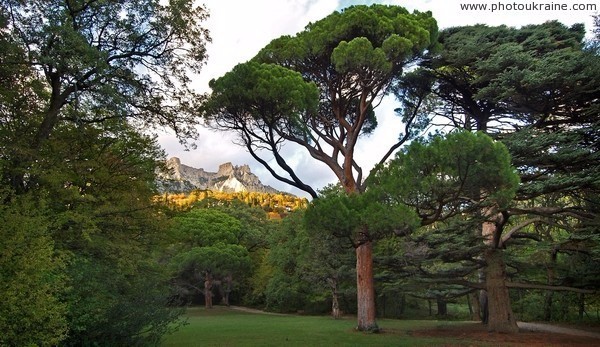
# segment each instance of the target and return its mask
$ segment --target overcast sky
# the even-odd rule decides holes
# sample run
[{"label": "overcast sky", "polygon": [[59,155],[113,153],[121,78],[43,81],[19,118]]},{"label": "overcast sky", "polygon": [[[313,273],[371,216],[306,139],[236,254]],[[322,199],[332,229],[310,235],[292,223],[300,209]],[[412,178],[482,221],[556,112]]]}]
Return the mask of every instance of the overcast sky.
[{"label": "overcast sky", "polygon": [[[210,11],[210,19],[202,24],[211,32],[212,42],[208,46],[208,61],[202,72],[194,81],[194,87],[201,92],[211,92],[207,82],[223,75],[236,65],[252,58],[258,51],[272,40],[282,35],[292,35],[300,31],[309,23],[325,17],[334,11],[353,5],[378,3],[400,5],[410,10],[431,11],[441,29],[454,26],[478,24],[519,26],[557,20],[566,24],[584,23],[588,32],[592,27],[594,11],[548,11],[541,9],[534,11],[510,11],[506,9],[515,4],[566,4],[569,8],[574,4],[595,4],[599,10],[600,6],[597,0],[493,0],[398,0],[394,1],[324,0],[204,0],[205,7]],[[216,172],[220,163],[231,162],[235,165],[248,164],[261,181],[278,189],[300,195],[307,195],[275,179],[241,147],[233,144],[234,136],[199,128],[200,138],[196,141],[197,149],[186,151],[173,136],[166,134],[159,135],[159,142],[169,157],[179,157],[182,163],[194,167]],[[376,109],[379,125],[377,130],[370,137],[360,139],[356,157],[366,174],[397,139],[402,125],[392,110],[399,104],[391,99],[385,101]],[[329,169],[306,155],[301,149],[288,146],[285,150],[287,159],[296,169],[300,177],[316,189],[336,181]],[[504,5],[505,11],[471,11],[461,10],[461,3]]]}]

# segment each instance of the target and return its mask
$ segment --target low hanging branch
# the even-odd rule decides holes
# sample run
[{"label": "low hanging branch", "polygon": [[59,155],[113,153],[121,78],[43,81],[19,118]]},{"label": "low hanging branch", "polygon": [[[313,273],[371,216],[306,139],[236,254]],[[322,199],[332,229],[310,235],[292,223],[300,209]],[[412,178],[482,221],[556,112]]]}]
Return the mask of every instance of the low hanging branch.
[{"label": "low hanging branch", "polygon": [[509,282],[505,282],[505,285],[510,288],[534,289],[546,290],[555,291],[567,291],[584,294],[594,294],[598,292],[595,290],[579,288],[564,286],[558,286],[538,284],[526,283]]}]

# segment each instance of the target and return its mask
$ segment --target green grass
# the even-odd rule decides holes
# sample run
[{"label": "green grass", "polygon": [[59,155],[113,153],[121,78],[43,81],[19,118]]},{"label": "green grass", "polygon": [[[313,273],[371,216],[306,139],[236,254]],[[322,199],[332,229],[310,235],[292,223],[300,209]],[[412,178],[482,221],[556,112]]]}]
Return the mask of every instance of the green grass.
[{"label": "green grass", "polygon": [[210,310],[202,308],[192,308],[187,310],[188,324],[175,333],[164,338],[163,346],[281,346],[289,347],[294,346],[405,346],[474,345],[473,341],[458,339],[450,339],[415,337],[411,336],[411,332],[415,330],[448,326],[451,322],[404,320],[379,320],[378,323],[383,332],[376,334],[363,333],[355,331],[354,327],[356,323],[354,319],[346,319],[334,320],[329,317],[313,316],[281,315],[273,315],[249,313],[237,311],[223,307],[216,307]]}]

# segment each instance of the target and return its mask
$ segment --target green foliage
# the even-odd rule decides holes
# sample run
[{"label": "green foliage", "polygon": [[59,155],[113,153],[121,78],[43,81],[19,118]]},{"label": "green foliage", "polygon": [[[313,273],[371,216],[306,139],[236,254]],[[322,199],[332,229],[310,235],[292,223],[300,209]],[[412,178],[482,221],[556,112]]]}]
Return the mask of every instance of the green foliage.
[{"label": "green foliage", "polygon": [[[420,57],[425,50],[437,48],[437,26],[430,13],[410,12],[399,6],[372,5],[368,6],[353,6],[308,25],[305,30],[294,36],[283,36],[274,40],[264,48],[249,62],[239,65],[223,77],[210,83],[213,91],[203,109],[204,115],[216,128],[235,132],[249,152],[271,172],[275,178],[307,192],[315,199],[318,193],[303,181],[281,155],[280,150],[283,142],[291,142],[301,146],[315,159],[324,163],[332,170],[349,191],[363,192],[362,171],[352,156],[359,136],[371,133],[378,124],[373,110],[378,101],[402,73],[403,68]],[[274,164],[284,171],[275,170],[260,150],[267,150],[275,159]],[[352,166],[358,173],[352,172]],[[333,146],[333,153],[328,152]]]},{"label": "green foliage", "polygon": [[346,304],[351,297],[356,295],[353,287],[354,277],[352,253],[348,251],[347,242],[323,233],[306,222],[303,211],[296,211],[274,225],[273,229],[268,238],[268,254],[266,260],[269,277],[266,281],[264,289],[264,302],[267,309],[282,312],[291,312],[302,311],[308,313],[323,313],[331,311],[332,296],[334,292],[338,296],[341,308],[346,312],[353,311],[352,307]]},{"label": "green foliage", "polygon": [[397,230],[416,228],[420,222],[413,210],[402,204],[385,204],[380,200],[380,191],[374,189],[361,194],[346,194],[338,190],[326,191],[320,198],[313,201],[306,212],[306,223],[313,229],[325,233],[324,237],[333,236],[350,240],[355,240],[359,238],[361,233],[368,232],[372,239],[382,238]]},{"label": "green foliage", "polygon": [[[360,5],[349,7],[340,12],[335,12],[323,19],[307,25],[306,30],[295,37],[284,36],[274,41],[260,52],[257,58],[265,61],[276,62],[285,66],[289,63],[293,69],[305,73],[300,68],[300,62],[312,56],[328,59],[321,62],[329,65],[332,54],[346,61],[345,67],[356,67],[347,71],[356,72],[370,66],[381,72],[391,72],[388,67],[392,66],[398,71],[410,56],[416,53],[435,46],[437,35],[437,25],[430,13],[421,13],[416,11],[412,14],[402,7],[396,6],[377,5],[367,6]],[[375,62],[370,62],[367,57],[377,57]],[[363,67],[358,62],[362,62],[368,64]],[[383,65],[383,57],[386,61]]]},{"label": "green foliage", "polygon": [[[370,41],[364,37],[358,37],[349,42],[343,41],[333,50],[331,59],[337,71],[344,73],[361,69],[365,69],[377,71],[381,71],[386,73],[392,70],[392,64],[386,60],[386,53],[382,48],[374,49]],[[406,41],[411,42],[405,39]]]},{"label": "green foliage", "polygon": [[217,80],[212,80],[210,86],[213,90],[213,97],[208,105],[222,111],[221,107],[226,107],[225,112],[236,114],[243,114],[247,112],[249,105],[255,105],[259,107],[252,116],[257,119],[264,118],[266,123],[275,122],[282,117],[298,118],[301,112],[315,112],[318,100],[318,91],[313,83],[308,83],[304,81],[299,73],[271,64],[261,64],[254,62],[249,62],[244,64],[237,65],[233,70]]},{"label": "green foliage", "polygon": [[228,274],[235,274],[239,275],[248,271],[250,263],[248,256],[248,252],[243,246],[234,244],[227,244],[219,242],[213,245],[200,247],[195,247],[184,253],[181,253],[172,259],[177,266],[179,272],[189,271],[197,273],[202,273],[207,272],[214,276],[219,278]]},{"label": "green foliage", "polygon": [[164,267],[158,263],[167,242],[165,213],[152,202],[156,163],[164,157],[154,139],[136,129],[170,125],[179,135],[194,135],[192,107],[198,96],[187,86],[189,70],[197,71],[205,57],[206,31],[197,24],[206,17],[205,11],[186,0],[171,1],[167,6],[153,0],[115,1],[62,1],[34,0],[3,2],[0,11],[0,186],[3,207],[1,212],[3,241],[2,248],[2,279],[9,298],[2,307],[3,337],[14,340],[7,344],[92,345],[104,343],[121,345],[156,344],[160,336],[172,328],[180,312],[168,308],[170,294]]},{"label": "green foliage", "polygon": [[[265,234],[268,229],[265,213],[240,203],[229,206],[218,206],[196,207],[175,217],[173,227],[177,243],[172,251],[176,254],[170,260],[170,265],[173,278],[172,282],[175,286],[179,296],[190,301],[198,293],[204,293],[204,281],[208,279],[225,282],[231,279],[239,287],[246,284],[252,274],[254,263],[250,251],[256,251],[263,246]],[[250,292],[251,288],[243,287]]]},{"label": "green foliage", "polygon": [[600,175],[597,169],[600,162],[600,153],[594,139],[598,131],[598,124],[585,122],[588,124],[579,124],[564,131],[548,131],[532,128],[527,128],[506,136],[503,140],[513,155],[514,161],[519,170],[523,183],[520,188],[519,193],[521,199],[533,198],[562,191],[577,190],[591,194],[595,194],[600,191]]},{"label": "green foliage", "polygon": [[[47,203],[40,211],[46,218],[39,223],[46,229],[43,234],[30,223],[23,223],[37,242],[47,243],[65,256],[64,266],[56,270],[63,289],[57,298],[56,309],[65,311],[62,320],[67,322],[68,335],[59,327],[53,330],[61,334],[61,343],[71,346],[110,340],[120,344],[151,343],[168,330],[180,313],[167,307],[170,292],[158,261],[160,248],[165,244],[164,214],[152,203],[155,164],[162,154],[152,137],[140,135],[124,122],[107,121],[101,125],[60,125],[54,129],[52,141],[48,141],[38,152],[44,158],[29,166],[25,193],[2,198],[10,206],[16,206],[21,196],[31,196]],[[31,284],[31,288],[45,290],[43,283]],[[24,211],[34,211],[35,207],[25,206]],[[3,167],[3,174],[10,172],[10,168]],[[15,148],[22,149],[17,141]],[[13,182],[3,181],[7,186]],[[57,322],[58,317],[48,322]],[[46,259],[48,266],[53,262]],[[2,175],[7,178],[16,176]]]},{"label": "green foliage", "polygon": [[[597,95],[600,88],[598,54],[593,44],[586,47],[583,38],[586,30],[580,24],[569,27],[555,21],[537,25],[531,25],[520,28],[477,26],[450,28],[440,33],[440,40],[445,49],[430,56],[430,60],[418,70],[409,85],[419,93],[430,93],[435,113],[447,119],[447,125],[455,128],[484,131],[504,143],[508,149],[521,181],[514,200],[501,210],[501,218],[495,222],[495,247],[506,247],[505,257],[509,280],[572,288],[596,288],[598,275],[589,269],[597,268],[593,255],[598,247],[596,235],[598,182]],[[543,319],[551,319],[558,296],[549,291],[528,293],[518,299],[525,309],[519,312],[524,316],[541,316],[530,310],[543,307]],[[423,235],[422,241],[438,243],[443,237]],[[461,257],[471,258],[477,248],[466,247]],[[578,267],[582,272],[574,271],[568,264],[584,264],[578,262],[585,262],[592,265]],[[433,229],[432,234],[443,236],[446,225],[439,231]],[[421,254],[422,259],[432,250],[426,249]],[[431,83],[419,84],[418,80],[427,80]],[[471,244],[473,237],[464,240]]]},{"label": "green foliage", "polygon": [[[1,299],[0,304],[0,345],[12,346],[39,345],[55,345],[65,338],[68,330],[66,315],[67,311],[66,304],[59,299],[69,290],[66,276],[64,275],[65,259],[56,249],[49,231],[49,223],[46,214],[47,210],[43,203],[32,201],[31,197],[20,197],[16,203],[0,206],[0,295]],[[6,194],[1,194],[0,199],[8,199]]]},{"label": "green foliage", "polygon": [[[169,126],[182,135],[191,135],[194,131],[190,125],[195,124],[191,111],[197,95],[187,86],[189,69],[198,72],[206,56],[205,42],[210,39],[206,30],[198,25],[208,16],[202,7],[194,6],[191,0],[177,0],[165,5],[156,0],[136,0],[125,3],[100,1],[96,2],[35,0],[26,2],[12,1],[3,6],[12,31],[18,33],[15,42],[29,53],[12,62],[24,66],[37,66],[44,75],[43,79],[51,95],[46,95],[44,102],[47,107],[42,116],[43,122],[38,125],[31,145],[37,147],[49,137],[55,126],[64,121],[100,122],[108,118],[133,118],[146,125]],[[78,112],[77,108],[88,108],[91,112]]]},{"label": "green foliage", "polygon": [[267,309],[283,312],[293,312],[305,309],[310,299],[311,293],[311,283],[305,280],[303,276],[307,270],[304,264],[310,255],[310,241],[302,222],[302,213],[296,212],[280,222],[269,237],[269,251],[267,261],[272,267],[272,273],[265,287],[265,302]]},{"label": "green foliage", "polygon": [[65,272],[70,290],[60,299],[68,306],[69,335],[62,343],[68,346],[111,341],[116,344],[155,344],[161,335],[178,325],[174,323],[181,311],[167,307],[171,296],[166,269],[159,261],[168,241],[165,216],[158,206],[152,204],[155,163],[162,155],[153,138],[141,135],[123,123],[108,121],[101,126],[58,127],[54,133],[58,137],[42,150],[51,153],[45,161],[39,163],[37,177],[51,197],[51,230],[56,246],[70,255]]},{"label": "green foliage", "polygon": [[176,331],[181,324],[179,320],[183,310],[170,307],[177,302],[171,302],[172,289],[167,285],[168,273],[164,267],[159,267],[152,256],[145,260],[137,260],[135,264],[115,266],[113,261],[79,256],[71,261],[68,272],[72,289],[66,297],[69,308],[69,336],[62,344],[75,346],[84,344],[139,345],[156,345],[164,335]]},{"label": "green foliage", "polygon": [[[433,78],[437,81],[431,90],[440,102],[437,108],[440,115],[451,120],[451,125],[470,130],[480,130],[492,133],[509,130],[506,124],[519,125],[530,124],[546,119],[551,112],[555,120],[565,117],[570,113],[583,111],[564,106],[575,102],[590,105],[594,88],[593,76],[597,75],[597,65],[589,60],[596,60],[583,51],[582,39],[585,33],[581,24],[568,28],[555,21],[538,25],[531,25],[518,29],[504,26],[490,27],[484,25],[450,28],[440,32],[440,41],[445,49],[432,56],[430,61],[419,71],[422,78]],[[452,109],[452,105],[459,108],[459,112]]]},{"label": "green foliage", "polygon": [[472,212],[483,206],[497,205],[503,207],[507,206],[514,196],[519,183],[519,177],[511,165],[511,158],[505,146],[482,133],[472,133],[458,131],[444,137],[435,136],[427,143],[415,141],[408,146],[378,174],[372,183],[379,189],[387,193],[395,201],[414,207],[423,221],[427,223],[444,219],[469,210]]},{"label": "green foliage", "polygon": [[240,221],[226,213],[216,209],[206,208],[197,208],[191,210],[176,217],[174,221],[177,226],[177,230],[181,235],[181,240],[194,247],[198,247],[209,246],[221,242],[225,244],[234,244],[238,239],[242,226]]},{"label": "green foliage", "polygon": [[371,191],[381,193],[382,203],[405,206],[416,214],[416,226],[399,228],[393,231],[402,239],[386,239],[376,247],[376,258],[381,267],[378,276],[382,284],[384,293],[402,290],[416,296],[438,301],[465,295],[470,291],[462,285],[475,276],[480,267],[480,261],[484,246],[479,230],[485,218],[480,211],[485,208],[505,206],[511,203],[519,184],[519,177],[510,163],[510,156],[505,146],[482,133],[459,131],[443,136],[433,136],[428,142],[414,141],[384,167],[378,170],[369,183]]}]

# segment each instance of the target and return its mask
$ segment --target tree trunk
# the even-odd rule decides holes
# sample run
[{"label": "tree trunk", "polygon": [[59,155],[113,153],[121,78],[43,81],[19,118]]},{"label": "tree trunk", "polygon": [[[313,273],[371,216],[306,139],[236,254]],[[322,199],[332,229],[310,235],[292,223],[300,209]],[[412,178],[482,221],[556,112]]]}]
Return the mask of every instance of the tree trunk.
[{"label": "tree trunk", "polygon": [[402,315],[404,314],[406,305],[406,294],[403,293],[401,296],[400,305],[400,312],[398,312]]},{"label": "tree trunk", "polygon": [[332,315],[334,319],[338,319],[341,318],[341,312],[339,308],[339,299],[338,301],[339,295],[336,289],[332,293]]},{"label": "tree trunk", "polygon": [[[556,248],[551,251],[550,257],[550,261],[547,265],[547,285],[554,285],[555,280],[556,276],[555,270],[557,261],[557,256],[558,252]],[[548,291],[545,293],[544,310],[544,320],[549,321],[552,319],[552,306],[554,295],[554,291]]]},{"label": "tree trunk", "polygon": [[488,303],[489,316],[487,324],[488,331],[510,333],[518,332],[518,327],[513,313],[511,308],[508,288],[505,283],[506,276],[504,263],[501,250],[497,249],[487,249],[484,254],[487,265],[486,270],[486,284]]},{"label": "tree trunk", "polygon": [[480,290],[478,294],[480,309],[480,319],[482,323],[486,325],[488,324],[489,316],[488,296],[486,290]]},{"label": "tree trunk", "polygon": [[212,276],[210,272],[206,272],[205,277],[204,288],[205,304],[205,308],[209,309],[213,307],[212,299],[213,295],[212,293],[213,281]]},{"label": "tree trunk", "polygon": [[225,278],[224,283],[225,281],[223,288],[223,304],[229,307],[230,305],[229,297],[232,289],[232,284],[233,280],[231,274],[228,274]]},{"label": "tree trunk", "polygon": [[368,240],[364,240],[356,248],[356,262],[357,284],[357,319],[358,321],[357,330],[361,331],[378,332],[379,330],[376,320],[375,297],[373,271],[373,247],[372,242]]},{"label": "tree trunk", "polygon": [[488,220],[482,224],[481,230],[485,245],[488,247],[484,252],[483,257],[486,264],[485,270],[483,274],[485,278],[486,290],[481,297],[481,308],[488,331],[497,332],[513,333],[518,332],[518,328],[514,314],[511,307],[510,299],[508,289],[506,285],[506,274],[502,251],[498,247],[501,239],[502,227],[506,222],[503,215],[497,211],[495,207],[489,207],[482,210],[483,214]]},{"label": "tree trunk", "polygon": [[337,276],[333,276],[326,279],[329,285],[331,291],[332,297],[332,318],[337,319],[341,317],[341,312],[339,308],[339,300],[338,285],[338,281]]},{"label": "tree trunk", "polygon": [[479,296],[478,292],[474,292],[467,295],[468,302],[470,307],[471,307],[471,320],[476,321],[482,320],[481,319],[481,313],[479,301]]},{"label": "tree trunk", "polygon": [[333,276],[327,279],[327,283],[329,283],[329,287],[331,290],[331,316],[335,319],[339,319],[342,315],[342,311],[340,311],[340,303],[339,298],[340,296],[337,289],[338,285],[337,277],[336,279],[335,276]]},{"label": "tree trunk", "polygon": [[[497,231],[496,223],[490,222],[484,222],[481,226],[481,236],[483,237],[483,241],[486,246],[491,248],[495,248],[494,241],[494,236]],[[483,324],[487,325],[489,317],[488,302],[488,296],[486,290],[478,290],[478,299],[480,310],[480,319]],[[484,284],[486,283],[486,271],[485,267],[478,270],[478,277],[479,283]],[[488,208],[484,208],[482,211],[482,215],[490,217],[495,213],[494,209]],[[481,255],[480,258],[485,261],[485,255]]]},{"label": "tree trunk", "polygon": [[438,297],[436,298],[437,310],[437,315],[440,316],[446,316],[447,314],[447,301],[442,297]]},{"label": "tree trunk", "polygon": [[544,308],[543,313],[544,321],[551,321],[552,317],[552,307],[554,292],[552,291],[547,291],[545,294],[544,304]]}]

